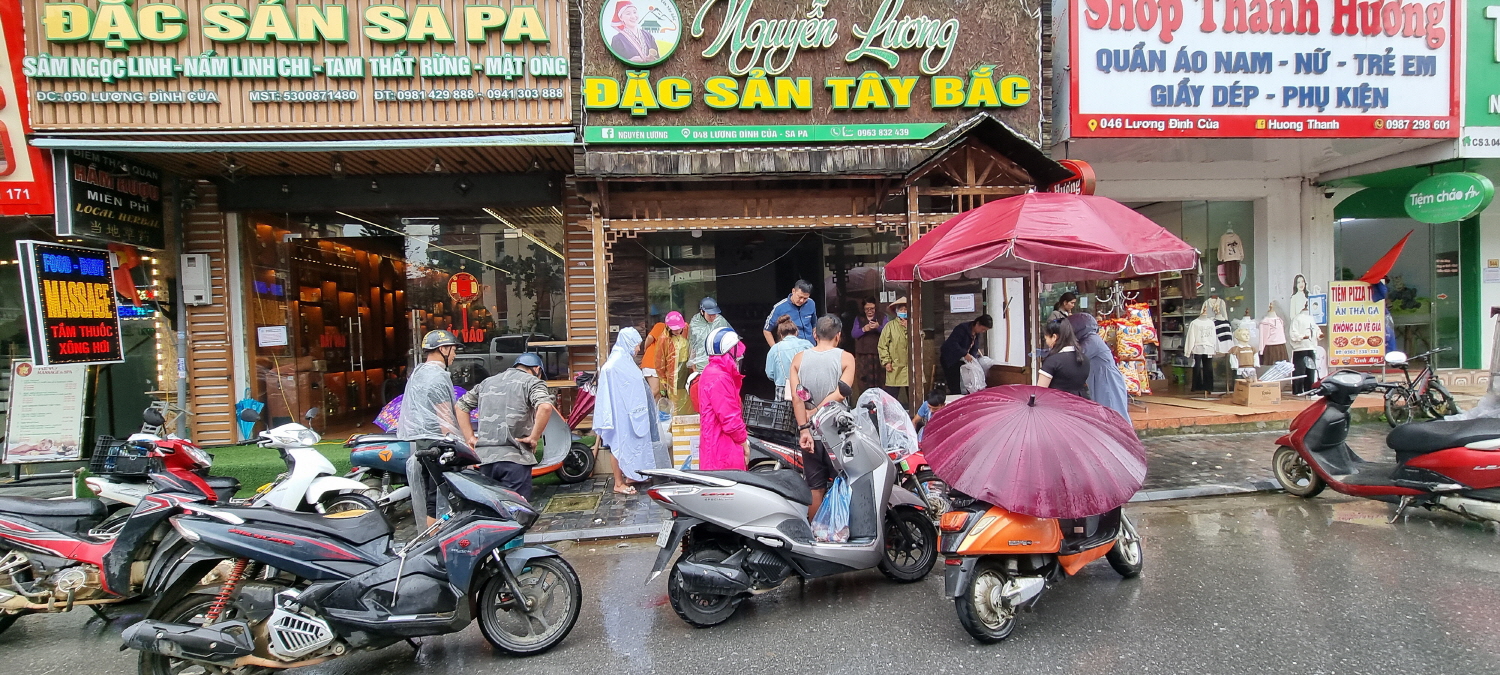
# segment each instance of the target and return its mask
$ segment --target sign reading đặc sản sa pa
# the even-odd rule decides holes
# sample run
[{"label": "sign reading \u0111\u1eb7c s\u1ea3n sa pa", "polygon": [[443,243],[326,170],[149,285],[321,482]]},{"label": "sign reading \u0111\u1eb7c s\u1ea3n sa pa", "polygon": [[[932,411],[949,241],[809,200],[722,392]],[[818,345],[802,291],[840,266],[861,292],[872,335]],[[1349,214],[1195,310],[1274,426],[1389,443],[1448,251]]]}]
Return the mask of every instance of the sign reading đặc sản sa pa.
[{"label": "sign reading \u0111\u1eb7c s\u1ea3n sa pa", "polygon": [[920,140],[980,111],[989,112],[1023,134],[1036,137],[1040,113],[1033,101],[1039,70],[1036,20],[1024,4],[1010,0],[959,4],[927,0],[681,0],[585,0],[582,16],[585,58],[582,89],[586,114],[586,143],[646,144],[675,143],[898,142]]},{"label": "sign reading \u0111\u1eb7c s\u1ea3n sa pa", "polygon": [[146,0],[80,0],[76,2],[26,1],[28,52],[20,67],[31,83],[32,124],[36,129],[115,128],[341,127],[352,128],[567,124],[571,119],[568,8],[562,0],[494,0],[472,5],[462,0],[355,0],[309,3],[292,0],[176,0],[171,4]]}]

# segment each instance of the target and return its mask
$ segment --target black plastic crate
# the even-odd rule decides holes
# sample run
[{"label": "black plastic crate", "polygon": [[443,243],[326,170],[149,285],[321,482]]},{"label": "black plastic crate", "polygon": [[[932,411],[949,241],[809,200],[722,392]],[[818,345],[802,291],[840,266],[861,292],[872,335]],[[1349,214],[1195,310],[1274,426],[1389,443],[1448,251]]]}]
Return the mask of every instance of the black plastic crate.
[{"label": "black plastic crate", "polygon": [[753,396],[747,396],[743,402],[743,414],[747,426],[753,428],[789,432],[796,431],[796,423],[791,401],[780,400],[770,401]]},{"label": "black plastic crate", "polygon": [[157,465],[160,461],[148,456],[149,448],[140,446],[109,436],[99,436],[96,440],[94,452],[90,459],[89,472],[95,475],[106,475],[144,477],[155,471],[159,472]]}]

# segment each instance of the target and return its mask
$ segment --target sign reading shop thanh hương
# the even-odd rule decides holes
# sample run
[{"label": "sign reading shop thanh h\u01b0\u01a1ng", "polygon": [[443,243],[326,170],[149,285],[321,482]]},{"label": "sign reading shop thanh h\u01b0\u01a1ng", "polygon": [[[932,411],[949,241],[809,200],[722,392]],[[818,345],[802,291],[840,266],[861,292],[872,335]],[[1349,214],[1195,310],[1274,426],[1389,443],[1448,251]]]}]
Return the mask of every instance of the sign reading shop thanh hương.
[{"label": "sign reading shop thanh h\u01b0\u01a1ng", "polygon": [[585,0],[582,13],[585,61],[582,89],[587,116],[586,143],[653,144],[892,142],[920,140],[978,112],[989,112],[1022,133],[1036,137],[1040,111],[1032,104],[1039,73],[1035,7],[1013,0],[958,4],[933,0],[653,0]]},{"label": "sign reading shop thanh h\u01b0\u01a1ng", "polygon": [[27,240],[16,243],[32,357],[38,365],[118,363],[123,361],[120,323],[109,251]]},{"label": "sign reading shop thanh h\u01b0\u01a1ng", "polygon": [[1110,0],[1070,0],[1070,135],[1078,137],[1455,137],[1457,133],[1454,9],[1452,0]]},{"label": "sign reading shop thanh h\u01b0\u01a1ng", "polygon": [[178,0],[173,4],[135,0],[82,0],[75,2],[25,1],[29,49],[20,69],[31,82],[32,122],[37,129],[112,128],[342,127],[346,128],[565,124],[571,120],[568,9],[562,0],[494,0],[482,3],[460,0],[323,0],[316,2],[285,0]]},{"label": "sign reading shop thanh h\u01b0\u01a1ng", "polygon": [[160,170],[109,154],[71,150],[59,152],[55,155],[56,227],[58,236],[73,236],[158,249],[165,247],[161,194],[162,186]]}]

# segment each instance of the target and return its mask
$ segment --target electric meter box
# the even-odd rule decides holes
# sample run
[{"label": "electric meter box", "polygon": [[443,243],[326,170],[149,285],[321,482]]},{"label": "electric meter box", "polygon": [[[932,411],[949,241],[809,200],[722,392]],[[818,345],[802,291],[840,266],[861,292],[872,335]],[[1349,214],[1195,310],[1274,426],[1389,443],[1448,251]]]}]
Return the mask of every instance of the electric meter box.
[{"label": "electric meter box", "polygon": [[191,306],[212,305],[211,279],[209,254],[183,254],[181,258],[180,281],[184,304]]}]

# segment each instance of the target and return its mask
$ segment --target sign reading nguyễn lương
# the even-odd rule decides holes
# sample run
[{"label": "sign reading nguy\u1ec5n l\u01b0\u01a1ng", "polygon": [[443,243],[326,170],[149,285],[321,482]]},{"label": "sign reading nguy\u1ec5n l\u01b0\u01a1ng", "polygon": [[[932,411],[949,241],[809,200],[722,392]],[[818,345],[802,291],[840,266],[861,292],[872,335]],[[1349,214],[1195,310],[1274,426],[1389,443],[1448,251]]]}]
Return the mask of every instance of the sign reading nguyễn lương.
[{"label": "sign reading nguy\u1ec5n l\u01b0\u01a1ng", "polygon": [[1477,214],[1488,206],[1493,199],[1495,188],[1489,178],[1481,174],[1466,172],[1436,174],[1420,181],[1409,190],[1403,206],[1410,217],[1424,223],[1444,223],[1462,220]]},{"label": "sign reading nguy\u1ec5n l\u01b0\u01a1ng", "polygon": [[1035,7],[1015,0],[957,4],[935,0],[663,0],[586,0],[582,11],[585,63],[581,90],[589,117],[584,140],[593,143],[643,144],[678,143],[896,142],[920,140],[957,121],[988,111],[1021,133],[1035,137],[1040,113],[1032,101],[1039,72]]},{"label": "sign reading nguy\u1ec5n l\u01b0\u01a1ng", "polygon": [[73,236],[158,249],[165,247],[161,193],[161,171],[111,154],[69,150],[57,152],[54,157],[56,206],[56,231],[59,236]]},{"label": "sign reading nguy\u1ec5n l\u01b0\u01a1ng", "polygon": [[1449,0],[1087,0],[1070,0],[1067,19],[1070,30],[1070,136],[1084,137],[1456,137],[1458,130],[1453,2]]},{"label": "sign reading nguy\u1ec5n l\u01b0\u01a1ng", "polygon": [[130,127],[134,128],[319,127],[368,127],[557,124],[571,121],[568,5],[560,0],[470,4],[464,0],[356,0],[311,2],[286,0],[180,0],[173,4],[135,0],[84,0],[77,2],[27,1],[28,54],[19,66],[31,83],[32,120],[37,129]]},{"label": "sign reading nguy\u1ec5n l\u01b0\u01a1ng", "polygon": [[21,277],[21,285],[32,357],[38,365],[118,363],[124,361],[119,316],[109,251],[28,240],[16,243]]}]

